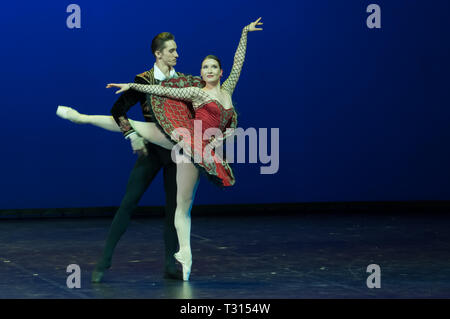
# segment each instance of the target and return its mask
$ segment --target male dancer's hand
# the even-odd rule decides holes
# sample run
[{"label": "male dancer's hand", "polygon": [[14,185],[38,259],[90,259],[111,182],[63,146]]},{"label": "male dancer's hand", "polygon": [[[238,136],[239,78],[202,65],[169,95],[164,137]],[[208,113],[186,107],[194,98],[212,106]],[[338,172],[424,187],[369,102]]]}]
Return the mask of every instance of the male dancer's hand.
[{"label": "male dancer's hand", "polygon": [[127,136],[127,137],[131,142],[132,150],[133,148],[133,153],[136,153],[140,155],[148,155],[147,149],[145,145],[145,139],[140,136],[135,132],[134,132]]},{"label": "male dancer's hand", "polygon": [[210,146],[214,149],[220,147],[223,143],[224,139],[223,137],[219,138],[212,137],[214,138],[211,139]]}]

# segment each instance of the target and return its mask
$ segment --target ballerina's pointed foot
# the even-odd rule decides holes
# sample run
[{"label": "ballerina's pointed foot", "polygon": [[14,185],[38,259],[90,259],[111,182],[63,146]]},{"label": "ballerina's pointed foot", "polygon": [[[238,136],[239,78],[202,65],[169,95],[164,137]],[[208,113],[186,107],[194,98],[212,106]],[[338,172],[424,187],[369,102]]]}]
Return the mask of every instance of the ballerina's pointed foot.
[{"label": "ballerina's pointed foot", "polygon": [[181,251],[178,252],[174,254],[174,256],[177,261],[181,263],[183,272],[183,280],[185,281],[189,281],[189,279],[191,271],[192,261],[192,257],[191,253],[188,252],[184,253]]},{"label": "ballerina's pointed foot", "polygon": [[56,113],[56,115],[64,119],[69,120],[75,123],[80,124],[85,124],[86,122],[85,116],[81,114],[77,111],[76,110],[69,107],[63,106],[58,106]]}]

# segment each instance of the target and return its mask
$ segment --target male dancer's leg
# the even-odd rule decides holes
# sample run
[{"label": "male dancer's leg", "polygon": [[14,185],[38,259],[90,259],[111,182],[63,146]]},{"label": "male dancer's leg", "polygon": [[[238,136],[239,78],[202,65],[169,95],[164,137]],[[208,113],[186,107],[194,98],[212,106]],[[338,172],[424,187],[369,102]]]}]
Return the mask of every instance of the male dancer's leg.
[{"label": "male dancer's leg", "polygon": [[106,269],[110,268],[112,256],[115,248],[122,235],[124,234],[129,224],[131,216],[137,206],[139,201],[151,182],[158,172],[162,165],[157,156],[152,156],[152,150],[149,151],[150,156],[139,156],[129,178],[125,195],[118,210],[115,215],[108,234],[102,257],[95,269],[92,275],[92,282],[100,282]]}]

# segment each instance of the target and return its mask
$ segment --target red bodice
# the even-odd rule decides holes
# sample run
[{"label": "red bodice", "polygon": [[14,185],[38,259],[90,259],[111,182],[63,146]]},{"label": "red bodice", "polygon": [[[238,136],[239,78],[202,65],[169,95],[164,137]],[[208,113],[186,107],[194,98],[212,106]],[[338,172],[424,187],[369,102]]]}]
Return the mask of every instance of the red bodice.
[{"label": "red bodice", "polygon": [[[235,181],[232,169],[226,161],[209,148],[210,138],[209,134],[204,134],[208,128],[218,128],[224,134],[227,128],[235,128],[236,124],[236,114],[233,108],[227,109],[222,106],[220,102],[213,100],[208,101],[193,110],[192,106],[182,101],[153,95],[151,99],[152,110],[154,114],[160,129],[171,139],[177,143],[182,139],[185,140],[187,133],[191,141],[183,146],[183,150],[189,155],[196,166],[203,171],[217,184],[221,186],[229,186],[233,185]],[[185,85],[180,85],[180,78],[162,82],[163,86],[182,87]],[[199,125],[194,122],[201,121],[201,132]],[[205,149],[210,156],[205,158]],[[196,139],[200,139],[201,143],[196,143]]]},{"label": "red bodice", "polygon": [[202,134],[206,129],[214,127],[219,129],[223,132],[225,131],[227,123],[229,122],[232,117],[234,113],[234,108],[226,109],[222,106],[222,104],[214,100],[212,100],[202,105],[195,110],[195,120],[202,120]]}]

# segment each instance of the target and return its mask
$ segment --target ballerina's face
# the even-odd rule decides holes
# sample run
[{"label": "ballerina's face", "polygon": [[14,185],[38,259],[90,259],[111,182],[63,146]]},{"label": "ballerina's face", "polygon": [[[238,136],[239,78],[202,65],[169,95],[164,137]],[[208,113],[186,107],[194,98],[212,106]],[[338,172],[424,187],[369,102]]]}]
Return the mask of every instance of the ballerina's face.
[{"label": "ballerina's face", "polygon": [[162,61],[162,62],[168,66],[172,67],[176,65],[178,56],[177,50],[177,46],[175,42],[176,41],[171,40],[164,42],[164,49],[161,51],[156,51],[155,53],[156,57]]},{"label": "ballerina's face", "polygon": [[201,69],[201,73],[202,79],[206,82],[215,82],[220,81],[220,79],[223,73],[223,70],[221,70],[219,64],[216,60],[212,59],[207,59],[203,61]]}]

